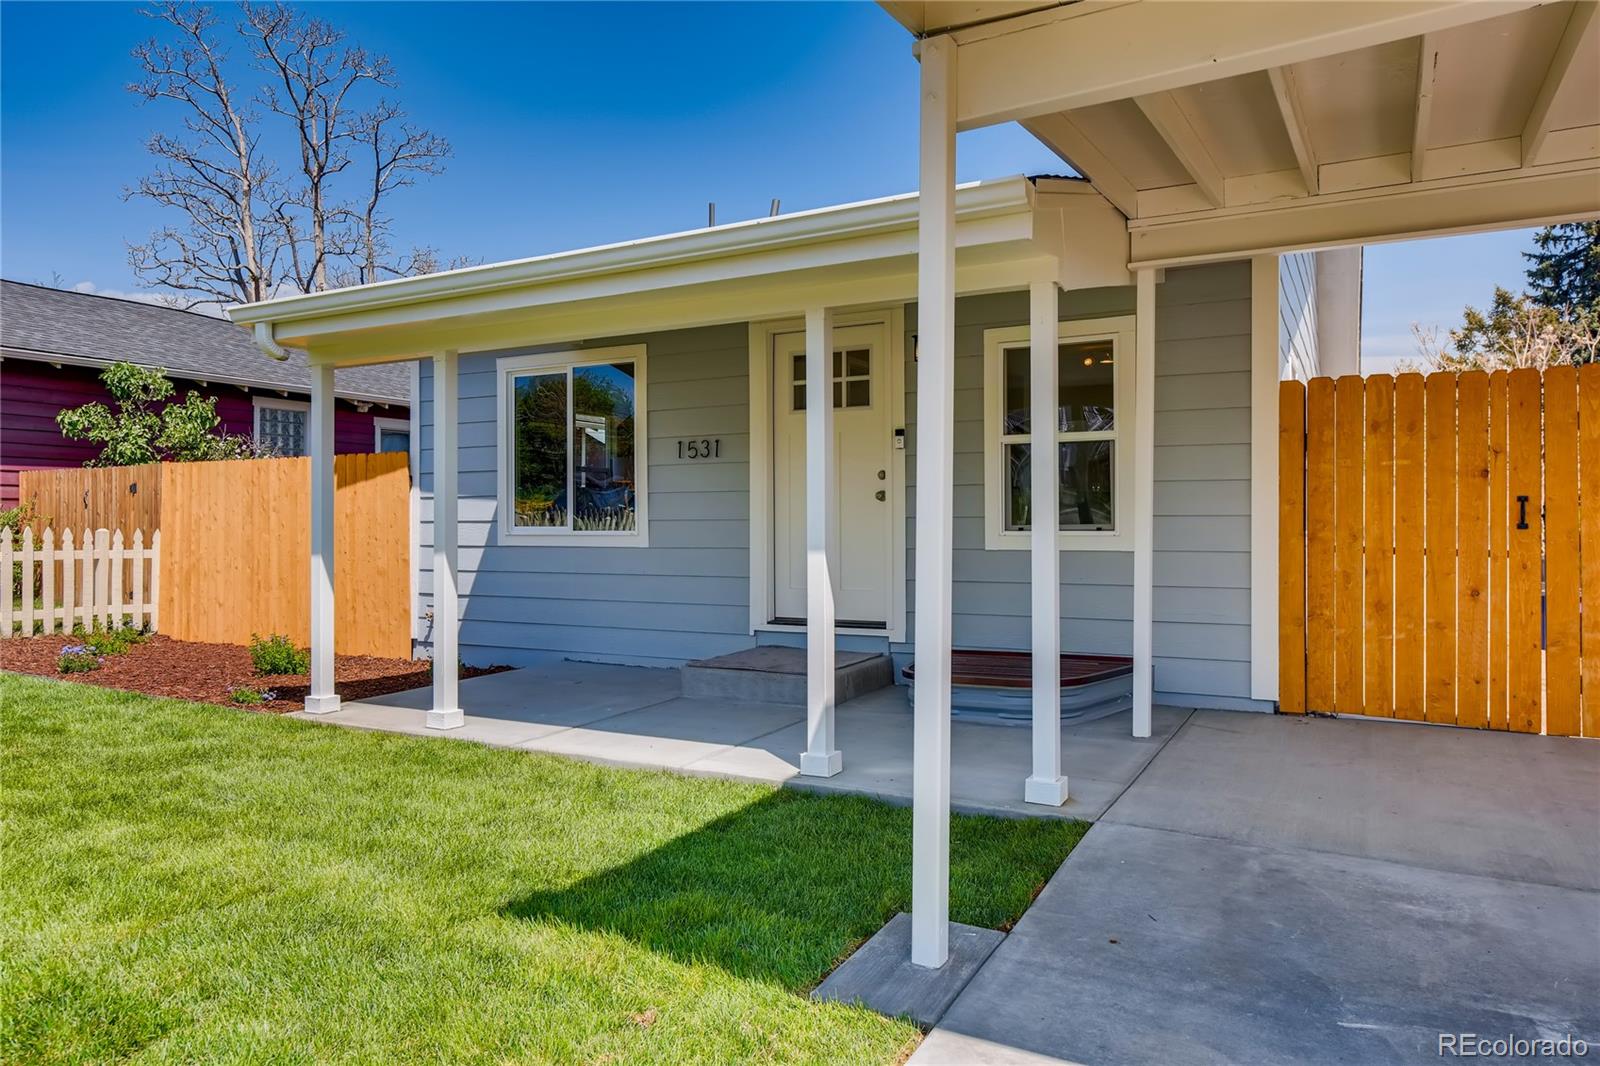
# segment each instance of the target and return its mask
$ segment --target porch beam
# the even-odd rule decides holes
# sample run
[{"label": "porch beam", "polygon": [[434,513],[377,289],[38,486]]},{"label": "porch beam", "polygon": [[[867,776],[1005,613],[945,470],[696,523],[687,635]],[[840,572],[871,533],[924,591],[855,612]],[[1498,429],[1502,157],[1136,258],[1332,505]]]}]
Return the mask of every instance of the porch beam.
[{"label": "porch beam", "polygon": [[1155,270],[1140,269],[1136,276],[1134,425],[1134,519],[1132,733],[1135,738],[1151,737],[1153,706],[1153,531],[1155,380]]},{"label": "porch beam", "polygon": [[807,747],[800,760],[801,775],[829,778],[842,770],[842,759],[835,740],[835,620],[834,567],[838,551],[833,531],[836,502],[836,479],[833,392],[833,314],[827,307],[812,307],[805,312],[806,364],[805,462],[807,639]]},{"label": "porch beam", "polygon": [[432,358],[433,426],[433,553],[432,706],[425,717],[428,729],[452,729],[465,724],[458,693],[459,627],[458,568],[458,490],[459,358],[454,350],[435,353]]},{"label": "porch beam", "polygon": [[1058,425],[1058,368],[1059,307],[1056,282],[1042,279],[1030,285],[1031,496],[1032,770],[1025,782],[1024,799],[1028,803],[1059,807],[1068,798],[1068,781],[1061,773],[1060,646],[1059,462],[1055,438]]},{"label": "porch beam", "polygon": [[334,422],[335,402],[333,366],[311,367],[311,403],[308,420],[311,479],[310,522],[310,684],[304,707],[308,713],[323,714],[339,710],[340,702],[335,686],[335,535]]},{"label": "porch beam", "polygon": [[915,555],[915,664],[913,756],[913,850],[911,963],[934,969],[945,964],[949,951],[950,696],[953,490],[955,251],[955,121],[958,51],[949,36],[938,36],[921,42],[920,104],[917,405]]},{"label": "porch beam", "polygon": [[1135,103],[1193,180],[1203,195],[1213,206],[1222,206],[1225,201],[1225,181],[1199,134],[1193,127],[1175,96],[1169,91],[1137,97]]},{"label": "porch beam", "polygon": [[1361,190],[1250,208],[1226,209],[1169,221],[1141,220],[1129,224],[1132,269],[1240,259],[1256,255],[1540,225],[1600,216],[1600,167],[1591,161],[1551,164],[1529,171],[1434,179],[1399,191],[1390,188]]},{"label": "porch beam", "polygon": [[1278,66],[1268,70],[1269,79],[1286,132],[1309,195],[1316,195],[1319,190],[1318,158],[1300,97],[1296,76],[1290,66]]},{"label": "porch beam", "polygon": [[1539,163],[1550,131],[1550,117],[1552,106],[1581,55],[1593,57],[1600,48],[1600,3],[1581,2],[1574,4],[1567,24],[1524,126],[1521,137],[1522,162],[1525,167]]},{"label": "porch beam", "polygon": [[1494,17],[1533,6],[1533,0],[1426,0],[1422,2],[1270,3],[1241,4],[1213,1],[1188,3],[1073,4],[959,31],[962,73],[957,121],[960,129],[968,129],[1151,94],[1363,48]]}]

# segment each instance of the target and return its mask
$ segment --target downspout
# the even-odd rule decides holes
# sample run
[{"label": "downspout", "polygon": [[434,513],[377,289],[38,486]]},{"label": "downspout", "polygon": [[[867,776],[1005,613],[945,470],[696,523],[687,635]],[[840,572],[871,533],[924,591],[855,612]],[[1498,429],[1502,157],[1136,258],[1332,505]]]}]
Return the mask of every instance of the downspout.
[{"label": "downspout", "polygon": [[278,361],[286,361],[289,356],[289,352],[275,340],[273,324],[266,321],[259,321],[254,324],[253,331],[254,340],[259,349],[268,356]]}]

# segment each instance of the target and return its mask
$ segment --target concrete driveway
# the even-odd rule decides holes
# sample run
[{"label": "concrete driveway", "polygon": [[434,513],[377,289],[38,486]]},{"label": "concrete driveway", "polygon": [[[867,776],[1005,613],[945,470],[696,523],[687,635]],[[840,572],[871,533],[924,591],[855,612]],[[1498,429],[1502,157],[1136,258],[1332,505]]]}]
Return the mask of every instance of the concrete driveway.
[{"label": "concrete driveway", "polygon": [[1441,1032],[1538,1039],[1572,1034],[1589,1041],[1588,1062],[1600,1057],[1600,743],[1392,723],[1204,712],[1194,714],[1089,833],[913,1057],[911,1063],[1337,1063],[1438,1062]]}]

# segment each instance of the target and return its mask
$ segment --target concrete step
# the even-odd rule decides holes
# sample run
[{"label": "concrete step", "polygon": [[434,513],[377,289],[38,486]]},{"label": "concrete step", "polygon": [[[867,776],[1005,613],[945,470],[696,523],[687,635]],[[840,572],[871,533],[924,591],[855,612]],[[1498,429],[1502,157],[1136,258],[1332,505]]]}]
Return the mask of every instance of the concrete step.
[{"label": "concrete step", "polygon": [[[725,700],[737,700],[802,705],[806,702],[806,653],[804,649],[765,645],[714,658],[689,662],[680,670],[683,696]],[[890,657],[881,653],[838,651],[836,655],[835,683],[837,703],[841,703],[894,683]]]}]

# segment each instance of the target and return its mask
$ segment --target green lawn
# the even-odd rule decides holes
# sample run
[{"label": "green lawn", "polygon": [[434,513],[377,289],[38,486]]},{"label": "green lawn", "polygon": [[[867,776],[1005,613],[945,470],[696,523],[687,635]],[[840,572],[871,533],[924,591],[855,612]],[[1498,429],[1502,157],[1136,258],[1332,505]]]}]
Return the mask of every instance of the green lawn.
[{"label": "green lawn", "polygon": [[[0,881],[0,1059],[6,1062],[141,1060],[595,1062],[893,1062],[918,1036],[912,1024],[804,997],[844,952],[909,903],[910,811],[860,799],[608,768],[462,743],[374,734],[15,675],[0,675],[3,871]],[[1014,919],[1083,833],[1083,823],[956,818],[952,831],[952,918],[989,927]]]}]

